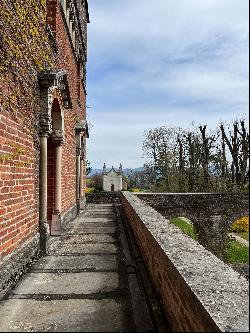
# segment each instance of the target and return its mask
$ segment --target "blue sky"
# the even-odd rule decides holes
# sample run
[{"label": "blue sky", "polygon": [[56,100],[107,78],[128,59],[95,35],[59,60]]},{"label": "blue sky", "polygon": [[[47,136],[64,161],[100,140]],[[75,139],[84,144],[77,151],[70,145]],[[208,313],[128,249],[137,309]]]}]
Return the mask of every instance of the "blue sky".
[{"label": "blue sky", "polygon": [[108,165],[118,167],[120,163],[129,168],[142,166],[144,162],[142,150],[143,134],[145,130],[162,125],[177,126],[190,129],[192,121],[197,125],[206,123],[213,130],[221,121],[230,122],[238,116],[248,115],[249,57],[249,39],[248,20],[249,4],[247,0],[89,0],[90,23],[88,27],[87,101],[87,112],[90,125],[90,138],[87,143],[87,157],[93,168],[102,167],[104,162]]}]

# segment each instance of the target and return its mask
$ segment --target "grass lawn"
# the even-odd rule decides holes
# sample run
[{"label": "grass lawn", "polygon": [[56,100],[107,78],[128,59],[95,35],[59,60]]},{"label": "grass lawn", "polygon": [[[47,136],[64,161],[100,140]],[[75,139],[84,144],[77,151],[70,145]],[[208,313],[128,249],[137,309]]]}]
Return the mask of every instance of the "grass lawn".
[{"label": "grass lawn", "polygon": [[236,241],[230,241],[229,240],[228,245],[225,255],[225,258],[226,262],[233,263],[247,263],[249,259],[249,248],[246,246]]},{"label": "grass lawn", "polygon": [[181,229],[185,234],[196,240],[197,240],[197,235],[193,227],[193,226],[179,218],[174,218],[170,220],[170,224],[171,223],[175,225]]},{"label": "grass lawn", "polygon": [[[228,263],[247,263],[249,259],[249,251],[248,247],[236,241],[230,240],[228,243],[227,249],[226,251],[224,260]],[[187,235],[196,240],[197,240],[197,235],[192,225],[184,221],[180,218],[174,218],[170,220],[170,222],[178,227]],[[249,238],[249,232],[245,232],[243,233],[239,233],[238,235],[247,239]]]},{"label": "grass lawn", "polygon": [[247,232],[240,232],[236,234],[244,239],[249,241],[249,231]]}]

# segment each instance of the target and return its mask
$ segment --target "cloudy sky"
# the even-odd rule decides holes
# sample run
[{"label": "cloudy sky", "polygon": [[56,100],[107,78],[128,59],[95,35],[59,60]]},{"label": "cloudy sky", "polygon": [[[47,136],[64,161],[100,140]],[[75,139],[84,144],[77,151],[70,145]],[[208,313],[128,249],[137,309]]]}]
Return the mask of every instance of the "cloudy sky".
[{"label": "cloudy sky", "polygon": [[248,0],[89,0],[90,23],[88,27],[88,48],[87,105],[88,121],[92,124],[88,144],[88,158],[93,168],[102,167],[105,161],[108,165],[118,167],[120,162],[126,167],[138,167],[143,165],[142,146],[144,130],[162,125],[177,126],[189,128],[193,120],[196,125],[207,123],[210,128],[215,128],[220,121],[229,121],[248,112],[248,40],[249,36],[248,25]]}]

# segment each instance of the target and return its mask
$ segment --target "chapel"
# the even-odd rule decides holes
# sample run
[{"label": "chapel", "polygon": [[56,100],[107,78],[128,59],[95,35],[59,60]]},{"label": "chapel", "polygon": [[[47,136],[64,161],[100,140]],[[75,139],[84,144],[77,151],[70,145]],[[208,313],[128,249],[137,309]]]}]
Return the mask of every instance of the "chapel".
[{"label": "chapel", "polygon": [[102,179],[103,177],[103,190],[107,192],[116,192],[124,190],[127,190],[127,181],[124,175],[122,168],[122,164],[120,164],[119,169],[115,170],[113,166],[112,167],[108,172],[107,169],[105,162],[104,164],[103,169]]}]

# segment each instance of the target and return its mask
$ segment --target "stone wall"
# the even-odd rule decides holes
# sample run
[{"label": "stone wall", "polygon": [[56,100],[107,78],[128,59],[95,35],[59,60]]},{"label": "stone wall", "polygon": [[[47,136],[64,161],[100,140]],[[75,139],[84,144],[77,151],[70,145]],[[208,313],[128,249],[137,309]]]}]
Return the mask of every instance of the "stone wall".
[{"label": "stone wall", "polygon": [[222,256],[224,252],[230,225],[235,221],[235,219],[241,216],[249,215],[249,209],[248,194],[240,193],[231,193],[227,194],[219,193],[157,193],[146,193],[144,194],[137,194],[139,198],[148,204],[168,219],[180,216],[184,216],[190,219],[193,223],[198,235],[198,241],[204,246],[217,255]]},{"label": "stone wall", "polygon": [[232,269],[198,243],[184,234],[175,226],[134,194],[127,192],[122,192],[121,199],[123,209],[130,224],[149,272],[156,291],[162,303],[166,316],[170,322],[173,331],[186,332],[213,332],[217,331],[228,332],[247,332],[249,328],[248,295],[248,282]]},{"label": "stone wall", "polygon": [[4,290],[17,282],[21,275],[29,268],[32,261],[33,260],[38,258],[39,248],[39,235],[37,234],[30,239],[29,239],[14,251],[10,254],[5,257],[0,266],[0,297],[1,295],[1,291]]},{"label": "stone wall", "polygon": [[99,193],[86,193],[86,201],[87,203],[100,204],[111,204],[115,203],[119,204],[120,202],[120,200],[121,192],[101,192]]}]

